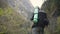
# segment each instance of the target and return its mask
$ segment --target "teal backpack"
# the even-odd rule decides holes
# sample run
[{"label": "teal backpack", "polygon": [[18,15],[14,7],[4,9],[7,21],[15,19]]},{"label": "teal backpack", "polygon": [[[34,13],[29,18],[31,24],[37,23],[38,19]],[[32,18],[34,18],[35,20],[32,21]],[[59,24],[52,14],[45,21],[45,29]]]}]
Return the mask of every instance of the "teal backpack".
[{"label": "teal backpack", "polygon": [[33,22],[36,23],[38,22],[38,7],[36,7],[34,11],[34,13]]}]

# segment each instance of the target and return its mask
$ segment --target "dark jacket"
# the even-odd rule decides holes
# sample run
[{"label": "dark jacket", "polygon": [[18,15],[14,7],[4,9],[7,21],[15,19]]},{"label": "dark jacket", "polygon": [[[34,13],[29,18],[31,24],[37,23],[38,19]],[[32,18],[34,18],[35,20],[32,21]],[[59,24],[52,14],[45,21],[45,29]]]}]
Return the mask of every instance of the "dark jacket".
[{"label": "dark jacket", "polygon": [[[32,28],[35,27],[43,27],[48,26],[49,21],[48,21],[46,13],[42,12],[39,12],[38,15],[38,20],[37,24],[33,24]],[[31,20],[33,20],[33,17],[35,16],[32,16]],[[33,13],[33,15],[34,15],[34,14]]]}]

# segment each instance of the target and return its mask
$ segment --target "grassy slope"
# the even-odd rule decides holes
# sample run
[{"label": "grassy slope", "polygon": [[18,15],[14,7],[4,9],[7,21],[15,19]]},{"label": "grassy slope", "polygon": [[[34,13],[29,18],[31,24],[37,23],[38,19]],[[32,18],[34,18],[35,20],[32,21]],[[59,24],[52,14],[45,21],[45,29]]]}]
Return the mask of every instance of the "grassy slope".
[{"label": "grassy slope", "polygon": [[57,25],[56,34],[60,34],[60,15],[57,19]]},{"label": "grassy slope", "polygon": [[27,34],[30,29],[31,22],[23,18],[26,18],[24,17],[15,11],[13,10],[9,7],[10,8],[2,9],[0,7],[0,34]]}]

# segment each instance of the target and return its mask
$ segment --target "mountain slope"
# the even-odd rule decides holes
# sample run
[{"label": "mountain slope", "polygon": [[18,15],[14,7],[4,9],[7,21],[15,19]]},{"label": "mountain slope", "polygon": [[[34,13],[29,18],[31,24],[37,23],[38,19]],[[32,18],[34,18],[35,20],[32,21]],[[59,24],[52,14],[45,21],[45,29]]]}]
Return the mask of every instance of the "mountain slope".
[{"label": "mountain slope", "polygon": [[[22,14],[17,11],[22,11],[22,9],[24,9],[24,12],[29,11],[26,9],[26,7],[24,7],[25,5],[24,4],[21,6],[21,4],[19,5],[22,8],[21,10],[18,10],[18,7],[16,6],[17,8],[13,8],[13,6],[11,7],[11,5],[9,5],[8,0],[5,1],[5,0],[0,0],[1,4],[0,4],[0,34],[28,34],[28,33],[31,34],[31,26],[32,26],[32,22],[27,19],[26,19],[26,17],[24,17],[24,15],[23,15],[24,13]],[[11,1],[15,1],[15,0],[11,0]],[[15,4],[13,3],[13,4]],[[25,13],[25,14],[27,14]],[[17,1],[17,0],[16,0]],[[3,1],[4,1],[4,2]],[[23,5],[24,5],[24,6]],[[30,10],[29,10],[30,11]]]},{"label": "mountain slope", "polygon": [[[21,34],[19,33],[23,34],[27,34],[29,29],[30,29],[30,28],[32,24],[33,23],[28,20],[24,18],[26,17],[24,17],[15,11],[12,10],[8,8],[4,10],[5,12],[4,11],[2,15],[1,13],[0,19],[0,33],[3,34],[1,33],[12,34],[18,34],[16,33]],[[1,9],[0,11],[1,12]]]}]

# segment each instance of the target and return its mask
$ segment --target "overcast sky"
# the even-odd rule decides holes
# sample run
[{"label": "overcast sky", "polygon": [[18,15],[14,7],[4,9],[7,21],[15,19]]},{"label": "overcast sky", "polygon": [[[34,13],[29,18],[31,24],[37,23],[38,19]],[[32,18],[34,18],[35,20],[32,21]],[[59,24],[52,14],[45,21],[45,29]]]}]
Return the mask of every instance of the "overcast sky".
[{"label": "overcast sky", "polygon": [[44,0],[30,0],[33,6],[36,7],[34,6],[39,6],[41,9],[41,7],[44,2]]}]

